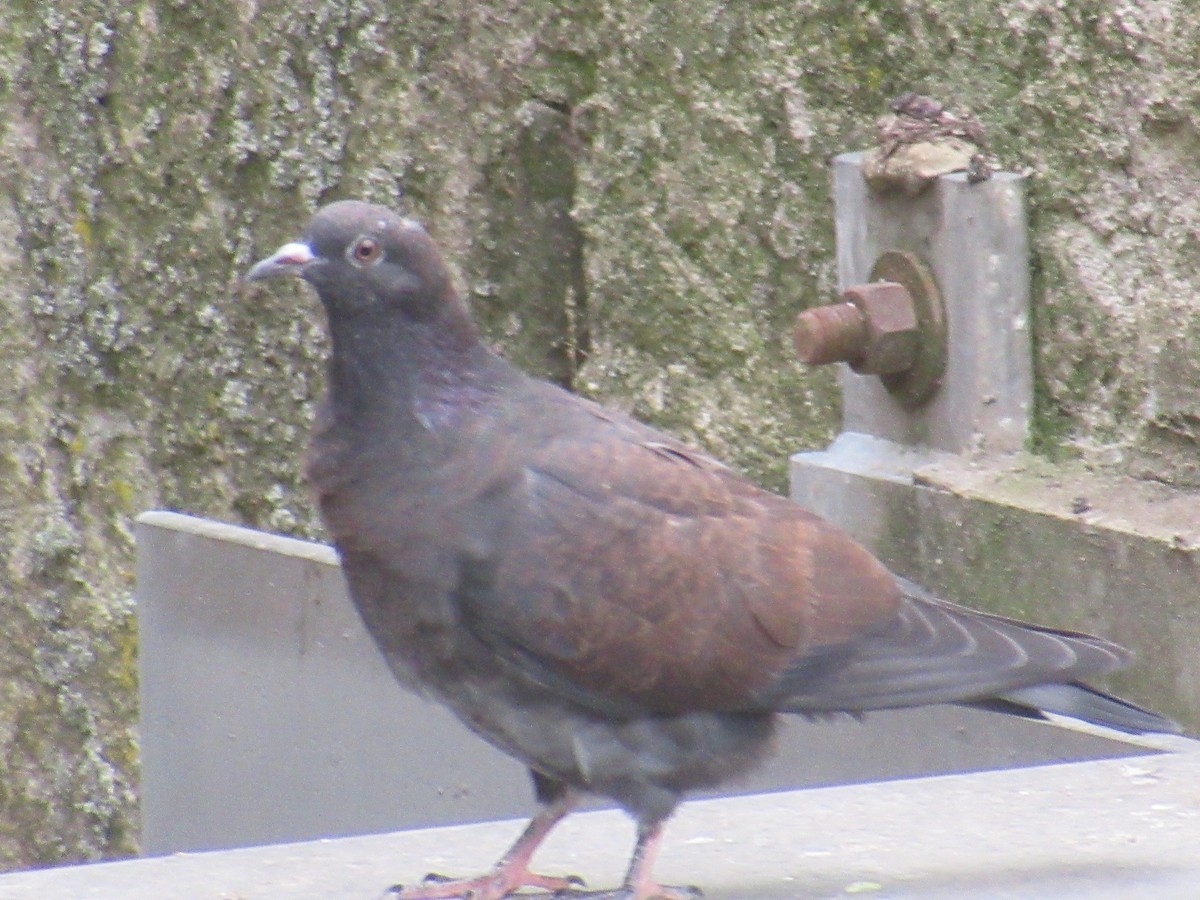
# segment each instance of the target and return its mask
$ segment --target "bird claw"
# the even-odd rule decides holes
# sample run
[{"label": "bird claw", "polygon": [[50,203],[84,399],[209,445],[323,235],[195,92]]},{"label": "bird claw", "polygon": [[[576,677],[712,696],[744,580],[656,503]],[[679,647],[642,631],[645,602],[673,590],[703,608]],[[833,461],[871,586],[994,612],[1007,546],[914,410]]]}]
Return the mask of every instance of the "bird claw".
[{"label": "bird claw", "polygon": [[680,886],[654,885],[648,894],[640,895],[633,893],[629,894],[628,900],[702,900],[703,892],[699,887],[694,885]]},{"label": "bird claw", "polygon": [[640,892],[628,887],[610,891],[589,892],[582,894],[575,894],[567,895],[578,900],[703,900],[703,891],[695,885],[683,886],[651,885],[648,889],[644,889]]},{"label": "bird claw", "polygon": [[577,875],[572,874],[562,877],[566,884],[554,893],[554,897],[567,897],[576,893],[575,889],[587,887],[584,879]]},{"label": "bird claw", "polygon": [[407,888],[401,884],[391,885],[384,894],[393,900],[503,900],[523,887],[540,888],[551,893],[546,894],[528,895],[531,899],[539,897],[569,898],[591,895],[580,895],[577,889],[587,886],[585,881],[578,875],[546,876],[530,872],[514,873],[502,869],[480,877],[467,879],[456,879],[437,873],[427,873],[419,884]]},{"label": "bird claw", "polygon": [[[399,898],[403,899],[424,896],[425,888],[433,889],[450,883],[454,880],[448,876],[433,872],[429,872],[421,878],[419,885],[407,887],[401,883],[393,884],[384,891],[384,897]],[[468,893],[463,896],[469,898],[472,894]]]}]

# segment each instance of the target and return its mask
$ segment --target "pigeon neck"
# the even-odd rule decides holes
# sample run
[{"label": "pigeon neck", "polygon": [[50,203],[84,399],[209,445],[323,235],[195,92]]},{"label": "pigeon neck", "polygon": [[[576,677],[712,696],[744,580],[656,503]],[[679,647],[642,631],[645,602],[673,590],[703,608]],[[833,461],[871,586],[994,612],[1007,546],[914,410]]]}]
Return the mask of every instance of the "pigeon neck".
[{"label": "pigeon neck", "polygon": [[331,322],[332,354],[330,364],[330,392],[334,409],[343,416],[386,416],[394,421],[399,417],[422,424],[422,406],[452,402],[453,398],[480,384],[479,369],[488,352],[479,342],[474,324],[466,316],[453,322],[367,321]]}]

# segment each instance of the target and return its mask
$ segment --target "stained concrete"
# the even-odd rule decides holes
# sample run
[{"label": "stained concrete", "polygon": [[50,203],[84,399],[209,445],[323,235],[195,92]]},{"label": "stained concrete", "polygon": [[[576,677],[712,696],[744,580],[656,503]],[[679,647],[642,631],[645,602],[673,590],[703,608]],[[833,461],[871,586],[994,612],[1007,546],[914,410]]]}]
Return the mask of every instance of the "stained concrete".
[{"label": "stained concrete", "polygon": [[[702,885],[708,900],[791,900],[862,895],[877,898],[1027,900],[1082,896],[1092,900],[1195,900],[1200,874],[1200,754],[1193,743],[1177,741],[1182,753],[692,802],[683,806],[670,824],[656,872],[665,883]],[[520,830],[520,822],[506,821],[383,835],[168,857],[0,876],[0,900],[363,900],[381,897],[384,888],[397,882],[416,882],[428,872],[470,874],[488,867]],[[633,832],[622,813],[603,811],[575,815],[558,827],[536,858],[539,871],[578,874],[594,887],[615,886],[624,870]]]}]

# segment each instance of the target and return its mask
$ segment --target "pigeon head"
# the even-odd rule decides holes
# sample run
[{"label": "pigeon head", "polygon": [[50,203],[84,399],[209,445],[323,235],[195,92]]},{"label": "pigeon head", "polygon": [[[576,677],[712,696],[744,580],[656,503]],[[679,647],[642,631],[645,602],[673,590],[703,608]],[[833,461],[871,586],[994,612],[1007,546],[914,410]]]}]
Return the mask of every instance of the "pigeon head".
[{"label": "pigeon head", "polygon": [[365,317],[372,320],[395,319],[422,322],[464,318],[466,313],[453,288],[451,276],[432,239],[420,224],[380,206],[357,201],[340,201],[325,206],[314,215],[303,235],[254,265],[245,277],[252,281],[285,276],[300,277],[314,286],[331,320]]}]

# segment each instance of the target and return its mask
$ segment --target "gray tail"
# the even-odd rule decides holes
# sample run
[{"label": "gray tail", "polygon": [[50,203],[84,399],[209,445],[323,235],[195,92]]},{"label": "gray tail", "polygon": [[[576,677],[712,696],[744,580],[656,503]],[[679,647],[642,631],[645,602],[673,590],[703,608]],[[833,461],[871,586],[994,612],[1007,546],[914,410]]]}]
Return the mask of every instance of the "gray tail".
[{"label": "gray tail", "polygon": [[1002,704],[1009,705],[1004,711],[1036,717],[1041,713],[1057,714],[1132,734],[1153,733],[1177,734],[1181,732],[1180,726],[1168,718],[1082,684],[1068,683],[1036,685],[1008,690],[996,697]]}]

